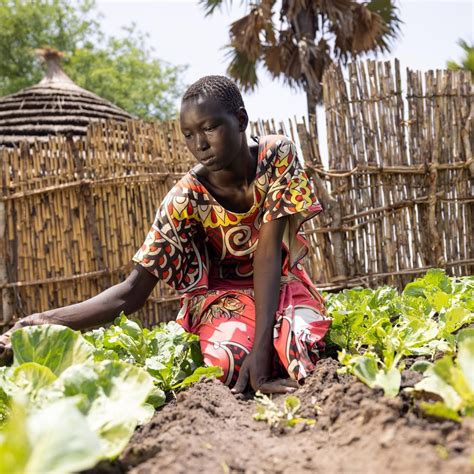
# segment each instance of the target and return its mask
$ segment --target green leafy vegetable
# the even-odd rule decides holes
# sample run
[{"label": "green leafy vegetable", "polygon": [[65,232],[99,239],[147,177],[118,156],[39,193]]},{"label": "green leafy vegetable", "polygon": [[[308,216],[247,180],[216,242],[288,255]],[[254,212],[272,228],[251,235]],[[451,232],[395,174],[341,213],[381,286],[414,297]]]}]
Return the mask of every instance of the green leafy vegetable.
[{"label": "green leafy vegetable", "polygon": [[[186,333],[176,322],[162,325],[150,331],[121,315],[110,328],[92,331],[84,335],[63,326],[49,325],[24,327],[12,335],[14,366],[0,368],[0,458],[9,468],[8,472],[70,472],[91,467],[100,459],[113,459],[124,449],[138,424],[146,423],[151,419],[155,408],[166,403],[166,391],[179,390],[205,377],[222,376],[222,369],[215,367],[202,367],[203,361],[197,336]],[[47,416],[57,418],[43,425],[52,431],[49,437],[35,427]],[[10,430],[32,433],[30,441],[9,436]],[[68,419],[62,414],[66,407],[71,408],[71,415]],[[46,438],[40,442],[35,437],[37,432]],[[55,446],[64,437],[64,446]],[[37,447],[46,451],[41,454]],[[71,435],[75,430],[77,438]]]},{"label": "green leafy vegetable", "polygon": [[451,356],[445,356],[426,369],[424,378],[414,386],[413,392],[420,394],[430,394],[438,397],[442,400],[434,403],[422,402],[420,406],[426,414],[460,421],[462,416],[474,416],[474,337],[471,331],[459,338],[459,348],[456,360]]},{"label": "green leafy vegetable", "polygon": [[14,356],[14,367],[27,362],[32,362],[40,364],[50,369],[55,375],[59,375],[62,371],[74,364],[79,364],[93,359],[94,347],[85,340],[79,332],[63,326],[55,325],[42,325],[40,326],[27,326],[13,333],[11,339]]},{"label": "green leafy vegetable", "polygon": [[257,401],[257,411],[253,416],[254,419],[258,421],[265,421],[272,428],[279,427],[277,428],[292,427],[296,425],[296,424],[303,423],[309,426],[314,424],[316,420],[306,418],[298,417],[296,413],[300,410],[301,404],[299,398],[293,395],[286,396],[281,409],[277,406],[271,398],[258,391],[255,396],[255,400]]},{"label": "green leafy vegetable", "polygon": [[453,354],[456,349],[456,337],[452,334],[462,327],[474,321],[474,277],[452,278],[448,277],[443,270],[435,269],[427,272],[425,276],[407,285],[400,296],[394,288],[382,287],[374,290],[357,288],[343,291],[337,294],[327,296],[328,309],[333,321],[329,336],[330,343],[340,346],[339,359],[345,371],[352,373],[369,386],[383,388],[386,395],[395,396],[399,390],[404,357],[411,355],[433,356],[438,352]]},{"label": "green leafy vegetable", "polygon": [[74,399],[59,400],[45,409],[28,416],[25,408],[17,404],[13,405],[12,414],[0,433],[0,464],[2,472],[11,474],[35,473],[62,474],[75,472],[93,467],[100,458],[100,441],[96,434],[90,429],[85,418],[75,406]]},{"label": "green leafy vegetable", "polygon": [[96,347],[95,360],[109,359],[114,360],[122,360],[133,363],[146,369],[153,378],[155,385],[155,390],[148,401],[156,408],[165,403],[164,393],[179,390],[199,380],[203,377],[222,376],[222,369],[215,367],[202,368],[203,360],[200,348],[198,336],[187,332],[176,322],[163,323],[151,330],[141,328],[139,323],[128,319],[122,314],[109,329],[103,328],[86,333],[84,337]]},{"label": "green leafy vegetable", "polygon": [[64,388],[64,395],[73,397],[77,396],[80,401],[78,405],[81,412],[85,415],[92,430],[100,436],[102,447],[101,451],[104,458],[114,458],[125,448],[138,423],[147,422],[153,413],[145,403],[153,388],[153,382],[151,376],[141,368],[119,361],[102,361],[94,364],[75,365],[64,371],[59,380]]},{"label": "green leafy vegetable", "polygon": [[83,338],[79,332],[75,332],[66,327],[46,325],[24,328],[16,332],[13,346],[15,358],[14,367],[2,368],[0,375],[1,410],[7,418],[12,400],[23,400],[28,417],[34,417],[59,400],[69,399],[81,410],[90,429],[100,440],[100,458],[114,458],[120,453],[128,442],[137,424],[147,422],[152,416],[154,408],[146,403],[148,396],[152,394],[154,389],[153,379],[144,369],[121,361],[94,361],[94,347]]}]

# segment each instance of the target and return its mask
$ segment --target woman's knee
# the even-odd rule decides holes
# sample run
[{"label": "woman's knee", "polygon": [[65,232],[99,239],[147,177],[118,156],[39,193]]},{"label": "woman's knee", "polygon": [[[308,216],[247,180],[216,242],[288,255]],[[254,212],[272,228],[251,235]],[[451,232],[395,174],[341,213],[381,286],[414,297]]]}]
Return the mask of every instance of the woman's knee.
[{"label": "woman's knee", "polygon": [[201,342],[201,349],[203,354],[204,362],[207,366],[217,366],[221,367],[224,373],[220,380],[227,385],[233,385],[236,381],[243,361],[250,351],[250,349],[239,343],[231,341],[226,342]]}]

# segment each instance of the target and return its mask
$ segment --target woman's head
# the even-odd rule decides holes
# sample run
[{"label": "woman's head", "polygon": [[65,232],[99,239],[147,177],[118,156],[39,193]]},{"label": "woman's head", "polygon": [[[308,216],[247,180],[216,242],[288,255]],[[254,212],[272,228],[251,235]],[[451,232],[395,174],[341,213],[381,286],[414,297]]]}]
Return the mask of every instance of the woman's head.
[{"label": "woman's head", "polygon": [[199,162],[211,170],[224,169],[240,153],[246,144],[245,131],[248,124],[248,117],[241,94],[235,83],[225,76],[205,76],[197,81],[188,88],[182,99],[180,117],[181,129],[189,149]]},{"label": "woman's head", "polygon": [[245,107],[241,94],[236,84],[230,79],[224,76],[214,75],[209,75],[201,78],[191,85],[186,91],[182,99],[182,104],[186,101],[201,98],[212,98],[217,100],[227,111],[227,112],[236,114],[241,107]]}]

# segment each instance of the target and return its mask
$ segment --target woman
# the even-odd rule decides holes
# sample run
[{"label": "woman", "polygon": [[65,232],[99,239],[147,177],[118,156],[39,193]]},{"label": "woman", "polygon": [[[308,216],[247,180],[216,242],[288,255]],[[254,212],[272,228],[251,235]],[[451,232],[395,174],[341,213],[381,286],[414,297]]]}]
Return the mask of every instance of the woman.
[{"label": "woman", "polygon": [[[232,81],[222,76],[206,76],[189,87],[182,100],[180,115],[181,129],[188,148],[199,163],[178,182],[164,199],[143,245],[133,258],[137,264],[125,281],[84,302],[24,318],[12,329],[33,324],[54,323],[80,329],[110,322],[122,311],[128,315],[142,307],[157,282],[163,280],[184,295],[178,320],[186,330],[199,334],[205,364],[222,366],[224,372],[222,380],[237,393],[249,386],[266,393],[290,392],[314,369],[322,339],[331,324],[325,313],[324,302],[299,262],[306,252],[306,241],[298,232],[303,221],[317,214],[322,210],[297,159],[294,145],[284,137],[275,135],[260,137],[257,144],[249,146],[245,134],[248,118],[240,92]],[[0,337],[0,346],[8,347],[8,334]]]}]

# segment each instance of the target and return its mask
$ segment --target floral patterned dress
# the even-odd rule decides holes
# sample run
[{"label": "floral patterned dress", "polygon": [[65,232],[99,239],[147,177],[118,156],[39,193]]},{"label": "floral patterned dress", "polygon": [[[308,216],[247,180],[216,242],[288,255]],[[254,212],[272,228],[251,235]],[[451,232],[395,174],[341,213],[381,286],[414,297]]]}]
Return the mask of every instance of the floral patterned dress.
[{"label": "floral patterned dress", "polygon": [[286,373],[296,380],[301,380],[313,370],[323,344],[322,340],[330,325],[322,298],[304,270],[301,261],[307,251],[307,242],[301,230],[301,223],[323,211],[297,158],[295,145],[284,136],[270,135],[259,138],[258,161],[254,189],[254,203],[248,211],[243,213],[230,212],[219,204],[191,170],[173,187],[163,201],[143,245],[132,259],[161,280],[166,282],[182,294],[182,305],[177,320],[186,330],[199,335],[205,364],[222,366],[224,371],[223,382],[229,385],[235,384],[243,360],[252,348],[255,326],[255,309],[253,289],[253,256],[258,244],[259,230],[264,223],[286,216],[288,220],[283,239],[283,257],[279,304],[274,324],[275,375]]}]

